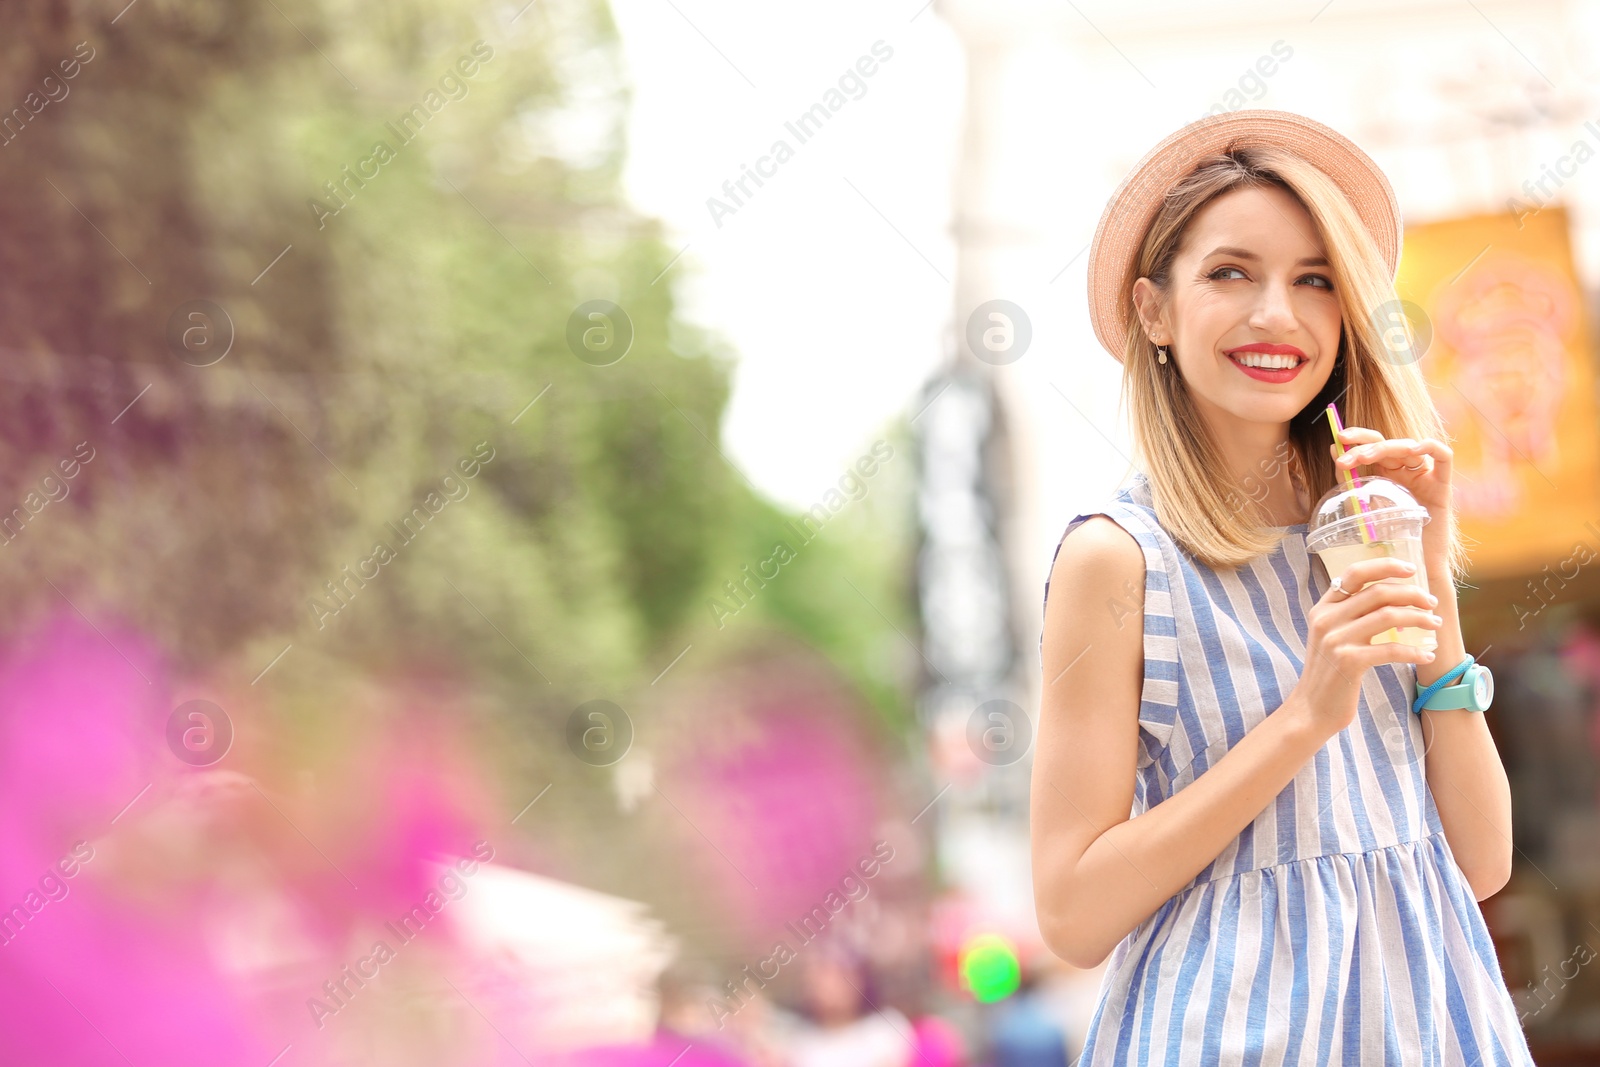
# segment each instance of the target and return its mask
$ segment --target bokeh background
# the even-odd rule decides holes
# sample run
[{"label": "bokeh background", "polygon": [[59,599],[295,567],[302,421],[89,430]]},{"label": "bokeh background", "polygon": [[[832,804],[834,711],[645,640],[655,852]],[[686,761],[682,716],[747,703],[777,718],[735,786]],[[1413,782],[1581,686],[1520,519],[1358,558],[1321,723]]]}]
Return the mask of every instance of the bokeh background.
[{"label": "bokeh background", "polygon": [[1084,265],[1095,222],[1120,177],[1159,138],[1209,112],[1282,107],[1331,123],[1375,156],[1395,185],[1407,226],[1394,328],[1416,353],[1452,430],[1473,569],[1461,600],[1470,651],[1494,667],[1501,691],[1489,716],[1515,791],[1517,873],[1484,908],[1539,1063],[1600,1063],[1600,632],[1600,475],[1594,369],[1600,260],[1600,7],[1552,0],[1314,0],[1292,3],[821,2],[792,10],[711,0],[11,0],[0,14],[0,707],[0,1060],[20,1064],[744,1064],[774,1067],[1070,1063],[1101,977],[1057,962],[1037,940],[1028,867],[1027,794],[1043,578],[1066,520],[1112,493],[1133,470],[1117,372],[1087,326]]}]

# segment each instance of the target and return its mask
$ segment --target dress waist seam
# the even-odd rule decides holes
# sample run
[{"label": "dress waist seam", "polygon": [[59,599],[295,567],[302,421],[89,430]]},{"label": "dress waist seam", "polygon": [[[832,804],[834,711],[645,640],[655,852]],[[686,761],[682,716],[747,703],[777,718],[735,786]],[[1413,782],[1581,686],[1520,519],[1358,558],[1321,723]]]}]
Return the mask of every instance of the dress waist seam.
[{"label": "dress waist seam", "polygon": [[1180,898],[1204,886],[1236,879],[1244,875],[1307,863],[1317,860],[1345,856],[1360,856],[1423,844],[1444,836],[1443,830],[1439,830],[1408,841],[1402,841],[1367,849],[1353,850],[1298,857],[1278,864],[1268,865],[1243,871],[1225,873],[1208,880],[1191,884],[1178,892],[1173,899]]}]

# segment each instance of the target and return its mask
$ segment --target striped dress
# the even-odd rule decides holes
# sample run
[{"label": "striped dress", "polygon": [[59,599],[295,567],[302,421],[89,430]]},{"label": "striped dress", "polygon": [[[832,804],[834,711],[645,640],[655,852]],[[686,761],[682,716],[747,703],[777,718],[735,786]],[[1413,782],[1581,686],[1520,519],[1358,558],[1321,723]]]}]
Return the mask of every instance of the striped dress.
[{"label": "striped dress", "polygon": [[[1188,884],[1118,943],[1109,958],[1079,1064],[1262,1064],[1528,1065],[1533,1063],[1479,906],[1453,857],[1425,777],[1420,719],[1408,710],[1416,691],[1414,666],[1382,663],[1364,674],[1356,719],[1322,748],[1263,812]],[[1136,538],[1145,555],[1144,665],[1133,817],[1186,787],[1283,702],[1301,676],[1310,609],[1328,588],[1328,574],[1306,549],[1306,525],[1289,526],[1282,544],[1235,571],[1213,571],[1182,551],[1156,520],[1149,481],[1141,472],[1101,510],[1073,518],[1068,533],[1093,514],[1106,514]],[[1140,610],[1133,594],[1125,610]]]}]

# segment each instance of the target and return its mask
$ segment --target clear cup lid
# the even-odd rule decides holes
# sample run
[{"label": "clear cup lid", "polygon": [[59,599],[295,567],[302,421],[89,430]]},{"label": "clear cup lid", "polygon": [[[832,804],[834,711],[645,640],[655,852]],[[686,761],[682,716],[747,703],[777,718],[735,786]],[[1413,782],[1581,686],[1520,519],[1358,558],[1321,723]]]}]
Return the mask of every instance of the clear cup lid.
[{"label": "clear cup lid", "polygon": [[1431,514],[1403,486],[1386,478],[1373,476],[1363,478],[1360,485],[1354,488],[1341,484],[1322,496],[1314,510],[1308,525],[1308,543],[1312,545],[1354,528],[1363,522],[1378,519],[1415,519],[1425,524],[1431,520]]}]

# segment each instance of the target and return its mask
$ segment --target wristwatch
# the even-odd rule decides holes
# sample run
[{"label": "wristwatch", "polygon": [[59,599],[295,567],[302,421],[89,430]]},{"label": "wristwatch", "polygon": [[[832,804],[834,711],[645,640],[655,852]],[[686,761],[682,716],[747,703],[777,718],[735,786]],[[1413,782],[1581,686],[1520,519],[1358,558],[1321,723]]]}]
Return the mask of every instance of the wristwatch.
[{"label": "wristwatch", "polygon": [[1488,667],[1477,663],[1469,653],[1460,664],[1421,691],[1413,704],[1413,711],[1418,714],[1425,710],[1452,710],[1463,709],[1478,712],[1486,711],[1492,702],[1494,690],[1493,676]]}]

